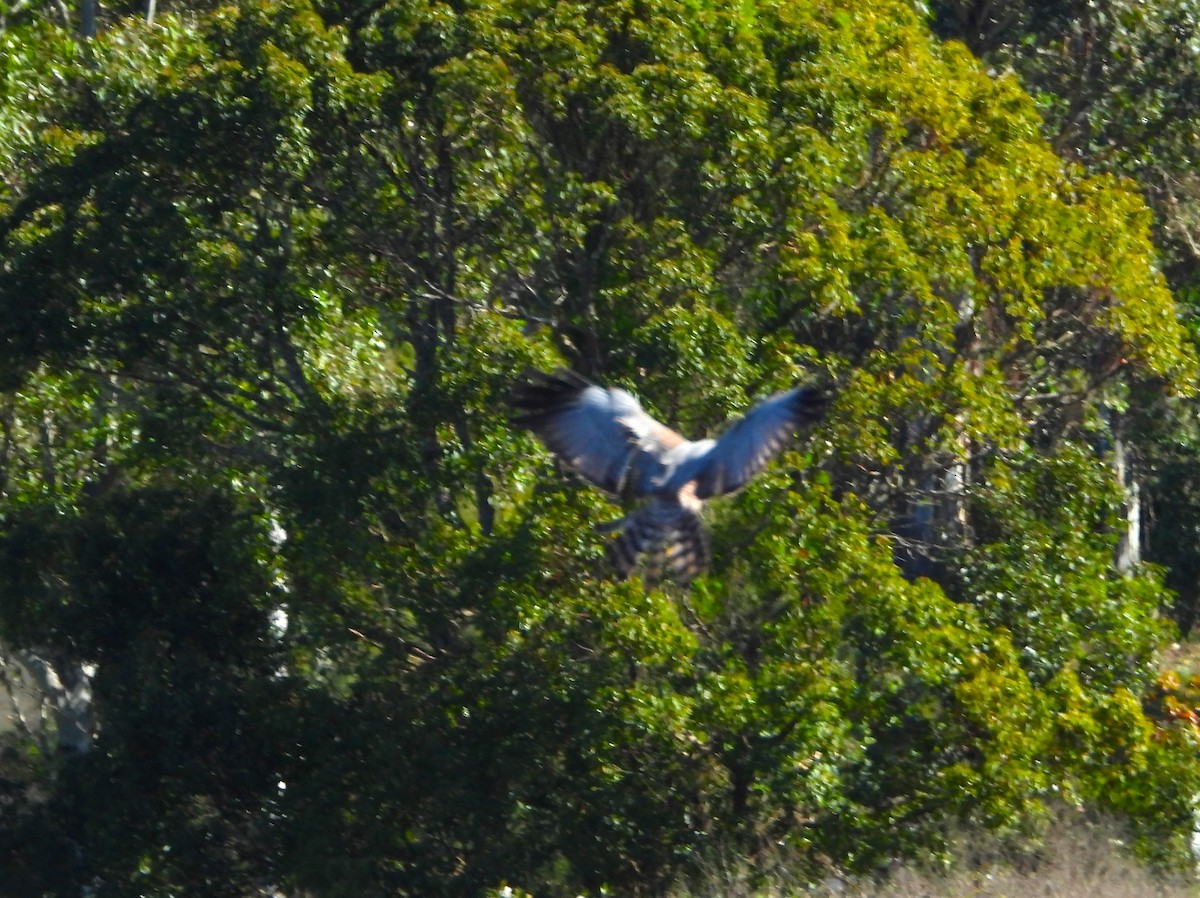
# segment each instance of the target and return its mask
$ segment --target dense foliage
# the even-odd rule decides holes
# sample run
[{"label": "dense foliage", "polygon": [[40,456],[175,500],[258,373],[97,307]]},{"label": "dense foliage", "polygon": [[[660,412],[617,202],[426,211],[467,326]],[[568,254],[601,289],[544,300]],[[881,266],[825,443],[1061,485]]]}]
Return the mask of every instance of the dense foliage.
[{"label": "dense foliage", "polygon": [[[1114,446],[1138,439],[1128,413],[1191,390],[1196,360],[1156,258],[1149,210],[1128,181],[1062,159],[1018,79],[991,76],[961,43],[943,43],[908,2],[392,0],[371,4],[246,1],[121,10],[88,42],[31,3],[0,36],[0,647],[28,672],[34,659],[94,691],[94,722],[83,752],[47,754],[26,728],[4,736],[0,837],[7,895],[251,895],[267,887],[313,896],[464,895],[510,883],[539,895],[653,894],[709,857],[787,847],[811,866],[864,870],[934,847],[950,822],[1022,832],[1060,801],[1127,817],[1149,856],[1186,865],[1199,777],[1195,722],[1168,707],[1154,667],[1170,598],[1156,568],[1117,569],[1127,500],[1113,466]],[[556,476],[545,451],[506,424],[505,396],[524,368],[560,365],[636,390],[653,412],[690,433],[707,432],[760,396],[813,376],[836,384],[831,417],[740,496],[713,508],[715,567],[689,590],[612,582],[594,526],[614,516],[596,492]]]},{"label": "dense foliage", "polygon": [[[1037,102],[1046,137],[1056,150],[1095,171],[1132,177],[1154,215],[1153,233],[1167,281],[1180,303],[1193,343],[1197,335],[1197,300],[1200,296],[1200,184],[1195,163],[1200,151],[1200,6],[1193,0],[1014,0],[933,0],[931,21],[940,33],[963,41],[995,69],[1014,71]],[[1166,584],[1177,594],[1173,613],[1183,630],[1190,630],[1200,616],[1200,560],[1196,510],[1200,505],[1200,455],[1197,451],[1197,407],[1195,401],[1149,402],[1148,414],[1131,414],[1124,429],[1140,436],[1128,454],[1128,463],[1142,489],[1146,510],[1140,529],[1148,558],[1166,567]]]}]

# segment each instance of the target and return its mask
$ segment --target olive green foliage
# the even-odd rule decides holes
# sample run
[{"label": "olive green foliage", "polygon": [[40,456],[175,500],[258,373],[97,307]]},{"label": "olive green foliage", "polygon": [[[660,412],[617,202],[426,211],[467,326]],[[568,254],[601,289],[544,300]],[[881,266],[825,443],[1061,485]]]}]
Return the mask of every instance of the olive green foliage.
[{"label": "olive green foliage", "polygon": [[[1061,799],[1125,816],[1160,862],[1185,864],[1197,781],[1194,734],[1173,717],[1144,715],[1167,595],[1155,570],[1115,571],[1121,498],[1102,445],[1129,387],[1185,390],[1196,364],[1153,256],[1147,209],[1125,183],[1063,162],[1042,138],[1035,105],[1013,77],[991,78],[961,46],[940,44],[908,3],[475,2],[281,3],[251,1],[112,20],[93,42],[37,19],[0,30],[0,629],[4,643],[95,669],[95,747],[80,756],[23,759],[0,806],[0,853],[14,858],[9,895],[251,895],[266,887],[315,896],[468,895],[511,884],[539,895],[655,894],[711,857],[788,845],[805,864],[864,870],[937,847],[950,821],[1023,832]],[[699,436],[769,392],[812,377],[834,385],[832,415],[741,495],[713,508],[714,569],[688,590],[612,582],[594,526],[618,514],[597,492],[559,474],[532,438],[508,426],[505,396],[525,368],[561,365],[636,390],[655,415]]]},{"label": "olive green foliage", "polygon": [[[1154,214],[1153,233],[1167,280],[1181,303],[1192,343],[1196,342],[1196,300],[1200,283],[1200,189],[1195,161],[1200,150],[1200,8],[1194,0],[1015,0],[999,4],[978,0],[937,0],[929,5],[931,23],[943,35],[963,41],[997,70],[1014,70],[1036,100],[1048,140],[1063,155],[1080,161],[1090,170],[1133,178]],[[1147,557],[1167,568],[1166,582],[1177,594],[1173,616],[1185,632],[1194,626],[1200,606],[1196,550],[1197,467],[1195,401],[1156,402],[1152,391],[1135,390],[1120,430],[1128,442],[1130,465],[1142,487],[1147,510],[1143,525]]]}]

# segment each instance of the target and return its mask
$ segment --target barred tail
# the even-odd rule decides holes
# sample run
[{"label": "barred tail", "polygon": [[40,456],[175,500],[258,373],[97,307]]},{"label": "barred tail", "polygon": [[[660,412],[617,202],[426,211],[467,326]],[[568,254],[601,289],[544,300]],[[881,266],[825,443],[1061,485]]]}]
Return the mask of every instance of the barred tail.
[{"label": "barred tail", "polygon": [[627,578],[642,559],[646,561],[646,578],[649,583],[670,578],[685,585],[706,569],[710,559],[708,535],[698,515],[677,503],[654,501],[624,519],[621,531],[608,547],[608,554],[622,580]]}]

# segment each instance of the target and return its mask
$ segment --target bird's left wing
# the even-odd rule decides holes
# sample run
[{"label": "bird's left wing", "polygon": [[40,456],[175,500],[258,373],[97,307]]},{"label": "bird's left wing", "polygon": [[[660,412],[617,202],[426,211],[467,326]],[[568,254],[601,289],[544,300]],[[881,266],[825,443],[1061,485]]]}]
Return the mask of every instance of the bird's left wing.
[{"label": "bird's left wing", "polygon": [[620,494],[626,485],[635,451],[649,452],[648,447],[670,448],[684,441],[681,437],[648,415],[633,396],[624,390],[596,386],[574,372],[560,369],[552,374],[536,372],[512,392],[511,403],[520,412],[511,419],[515,425],[528,428],[538,435],[548,447],[587,480],[610,493]]},{"label": "bird's left wing", "polygon": [[700,461],[700,466],[694,478],[696,497],[703,499],[728,493],[740,488],[767,465],[781,450],[799,427],[822,419],[829,400],[822,391],[809,387],[799,387],[764,400],[722,435]]}]

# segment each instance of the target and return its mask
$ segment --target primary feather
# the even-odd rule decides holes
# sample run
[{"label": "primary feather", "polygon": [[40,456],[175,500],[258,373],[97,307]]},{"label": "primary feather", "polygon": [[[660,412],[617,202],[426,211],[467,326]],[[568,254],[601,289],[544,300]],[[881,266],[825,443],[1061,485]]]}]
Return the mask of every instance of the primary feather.
[{"label": "primary feather", "polygon": [[821,419],[828,401],[821,390],[800,386],[759,403],[715,440],[690,441],[651,417],[627,390],[599,387],[574,372],[560,370],[551,374],[535,373],[515,390],[511,401],[518,412],[512,423],[533,430],[557,456],[589,482],[621,498],[651,500],[614,525],[620,532],[609,552],[622,578],[630,574],[641,558],[651,558],[653,572],[690,582],[708,563],[707,536],[698,516],[704,500],[742,487],[777,455],[798,427]]}]

